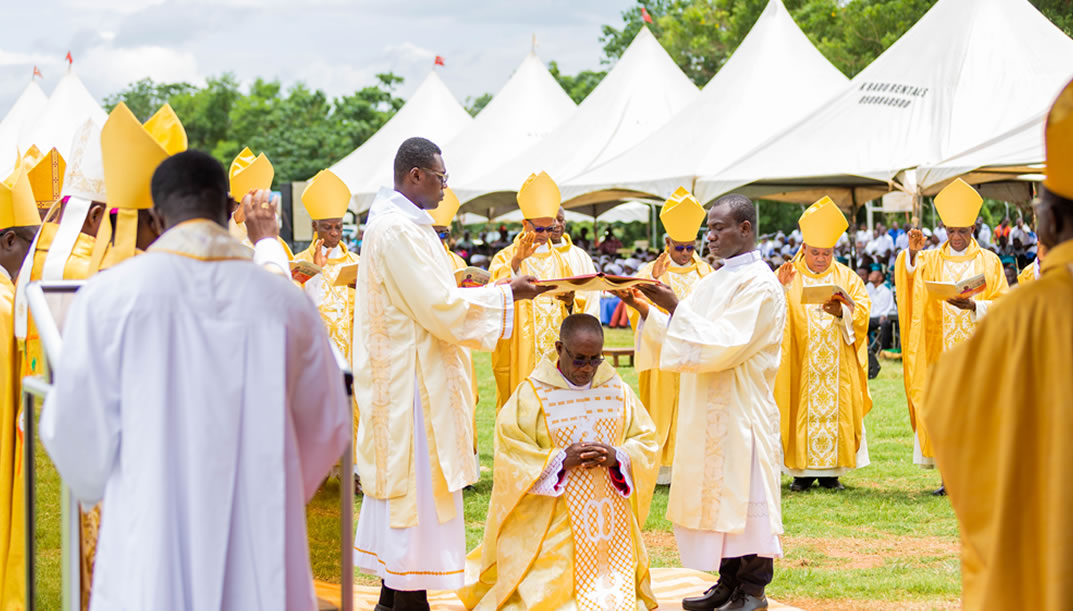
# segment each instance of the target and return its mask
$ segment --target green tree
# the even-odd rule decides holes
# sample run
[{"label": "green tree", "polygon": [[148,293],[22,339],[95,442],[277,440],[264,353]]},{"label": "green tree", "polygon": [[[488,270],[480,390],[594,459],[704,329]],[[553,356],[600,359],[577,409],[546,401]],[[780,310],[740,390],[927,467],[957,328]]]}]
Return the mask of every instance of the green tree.
[{"label": "green tree", "polygon": [[465,108],[470,115],[474,117],[482,111],[492,99],[493,95],[487,92],[475,98],[468,96],[465,101]]},{"label": "green tree", "polygon": [[365,87],[351,95],[338,98],[334,101],[331,119],[336,122],[345,142],[346,154],[358,147],[367,140],[402,107],[405,101],[401,98],[395,96],[395,90],[403,81],[402,77],[389,72],[376,75],[377,83],[372,86]]},{"label": "green tree", "polygon": [[551,74],[575,103],[580,103],[602,80],[606,75],[607,71],[600,71],[584,70],[573,76],[562,74],[556,61],[550,61],[547,68]]},{"label": "green tree", "polygon": [[168,102],[175,96],[196,91],[196,87],[188,83],[156,83],[151,79],[145,78],[131,84],[125,90],[104,97],[104,107],[106,111],[111,112],[119,102],[124,102],[135,116],[143,122],[153,115],[162,105]]}]

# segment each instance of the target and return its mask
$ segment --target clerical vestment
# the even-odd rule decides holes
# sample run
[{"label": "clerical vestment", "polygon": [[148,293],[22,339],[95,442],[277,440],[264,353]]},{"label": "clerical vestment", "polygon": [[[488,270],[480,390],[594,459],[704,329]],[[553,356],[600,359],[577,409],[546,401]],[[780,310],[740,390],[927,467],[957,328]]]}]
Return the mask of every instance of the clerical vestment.
[{"label": "clerical vestment", "polygon": [[[849,469],[867,466],[868,457],[864,437],[863,420],[872,404],[867,384],[868,363],[867,338],[871,305],[864,283],[851,268],[834,261],[825,272],[818,274],[811,271],[802,257],[794,262],[795,275],[792,283],[786,288],[787,322],[782,344],[782,358],[774,393],[781,413],[781,435],[784,464],[790,474],[799,477],[837,477]],[[822,305],[801,303],[804,287],[833,284],[844,289],[855,304],[853,308],[843,305],[841,319],[824,312]]]},{"label": "clerical vestment", "polygon": [[211,220],[195,220],[172,227],[143,254],[92,278],[75,298],[65,322],[63,354],[55,372],[55,384],[41,415],[41,439],[64,481],[81,502],[104,501],[90,608],[96,611],[137,609],[315,609],[304,509],[350,436],[345,389],[317,310],[290,282],[251,263],[252,253]]},{"label": "clerical vestment", "polygon": [[1040,275],[1040,261],[1038,257],[1033,263],[1027,266],[1018,274],[1017,281],[1018,285],[1023,285],[1029,283],[1038,279]]},{"label": "clerical vestment", "polygon": [[[358,263],[359,259],[358,255],[349,251],[345,244],[341,242],[328,254],[327,262],[323,265],[321,273],[308,280],[304,286],[305,292],[310,296],[320,312],[329,336],[349,362],[351,351],[353,314],[355,297],[355,289],[348,286],[336,286],[335,282],[343,266]],[[294,260],[300,260],[313,263],[313,245],[294,256]]]},{"label": "clerical vestment", "polygon": [[[914,462],[926,467],[934,464],[931,441],[919,415],[923,409],[924,388],[928,370],[943,353],[964,341],[972,334],[978,321],[985,316],[993,300],[1008,293],[1008,284],[1000,259],[992,251],[980,248],[973,239],[963,253],[954,253],[947,241],[940,249],[917,252],[915,265],[910,268],[908,251],[899,252],[896,268],[897,302],[903,349],[904,382],[911,423],[915,432]],[[987,284],[983,292],[972,297],[978,307],[975,312],[957,308],[928,294],[924,281],[957,282],[983,273]]]},{"label": "clerical vestment", "polygon": [[[783,531],[780,502],[780,414],[773,395],[786,318],[785,296],[781,285],[756,250],[726,260],[723,267],[704,277],[685,300],[680,301],[671,317],[652,307],[638,334],[637,368],[642,371],[656,368],[681,372],[677,440],[667,516],[674,526],[684,566],[701,570],[718,570],[720,558],[754,554],[774,557],[782,553],[778,538]],[[691,553],[702,548],[706,553]]]},{"label": "clerical vestment", "polygon": [[1049,250],[1039,279],[1001,299],[969,339],[943,356],[931,371],[925,394],[926,410],[923,415],[961,533],[963,607],[970,611],[989,609],[1069,609],[1073,602],[1073,523],[1069,520],[1073,498],[1073,446],[1068,437],[1073,428],[1073,377],[1069,361],[1073,351],[1073,240]]},{"label": "clerical vestment", "polygon": [[[479,401],[479,393],[476,372],[472,359],[472,355],[468,349],[465,350],[470,363],[474,409],[473,413],[474,421],[473,425],[474,433],[474,437],[473,444],[475,459],[477,459],[478,443],[478,437],[475,418],[476,406]],[[468,265],[464,259],[456,253],[450,250],[445,242],[444,247],[451,259],[453,271],[464,270]]]},{"label": "clerical vestment", "polygon": [[[660,465],[667,467],[672,466],[675,452],[680,374],[674,371],[666,371],[659,369],[649,369],[638,373],[639,395],[655,424],[660,441]],[[688,265],[680,266],[672,262],[662,276],[656,279],[670,286],[679,300],[685,299],[701,279],[713,271],[710,265],[695,254],[692,261]],[[652,278],[652,269],[654,262],[648,262],[638,270],[637,277]],[[636,311],[631,309],[629,314],[631,325],[637,335],[639,316]]]},{"label": "clerical vestment", "polygon": [[511,336],[514,296],[507,285],[460,289],[455,282],[450,258],[432,227],[432,218],[398,192],[382,188],[371,206],[357,279],[358,293],[364,297],[356,301],[353,354],[356,399],[361,408],[356,457],[365,495],[355,536],[355,565],[382,577],[394,589],[457,589],[463,585],[465,537],[460,490],[478,479],[478,468],[473,456],[473,405],[471,371],[465,348],[490,351],[500,338]]},{"label": "clerical vestment", "polygon": [[[498,411],[518,386],[541,360],[557,358],[555,347],[561,323],[570,313],[563,301],[553,296],[541,295],[514,305],[513,337],[498,343],[492,355],[492,368],[496,383],[496,410]],[[559,251],[545,244],[535,253],[522,262],[517,273],[510,264],[518,243],[517,237],[514,243],[501,250],[494,256],[489,268],[493,282],[531,274],[539,279],[552,279],[574,276],[572,268]],[[575,295],[575,306],[578,311],[583,311],[585,305],[580,296]]]},{"label": "clerical vestment", "polygon": [[[598,273],[590,256],[586,251],[573,244],[569,235],[564,233],[562,237],[562,242],[553,246],[563,256],[574,275],[590,275]],[[575,295],[580,307],[574,309],[575,312],[586,313],[600,319],[600,291],[584,291]]]},{"label": "clerical vestment", "polygon": [[[607,362],[601,365],[588,388],[574,386],[563,377],[553,361],[542,361],[502,408],[496,422],[496,449],[492,497],[483,544],[470,553],[466,587],[458,595],[468,609],[577,609],[583,611],[642,611],[656,606],[650,584],[648,556],[640,533],[656,479],[658,446],[654,426],[632,390]],[[620,465],[613,469],[562,469],[565,449],[574,442],[600,442],[615,448]]]},{"label": "clerical vestment", "polygon": [[25,544],[22,463],[21,441],[23,432],[15,417],[21,412],[21,378],[19,354],[14,333],[14,285],[6,270],[0,266],[0,368],[0,416],[5,424],[0,429],[0,553],[4,556],[0,566],[0,588],[2,588],[4,609],[11,605],[20,608],[25,606],[25,571],[24,554]]}]

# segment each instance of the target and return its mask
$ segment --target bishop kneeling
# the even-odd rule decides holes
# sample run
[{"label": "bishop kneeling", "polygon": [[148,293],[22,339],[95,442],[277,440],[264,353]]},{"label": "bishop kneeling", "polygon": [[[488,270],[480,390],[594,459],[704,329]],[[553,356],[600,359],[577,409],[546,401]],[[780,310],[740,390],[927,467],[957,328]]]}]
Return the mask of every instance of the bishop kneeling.
[{"label": "bishop kneeling", "polygon": [[500,410],[496,424],[494,483],[483,544],[472,552],[467,563],[467,586],[458,592],[467,609],[576,609],[598,611],[643,611],[657,606],[650,584],[648,556],[640,534],[655,483],[659,446],[654,425],[635,393],[602,358],[603,331],[598,318],[585,314],[574,314],[564,319],[555,348],[559,359],[540,361]]}]

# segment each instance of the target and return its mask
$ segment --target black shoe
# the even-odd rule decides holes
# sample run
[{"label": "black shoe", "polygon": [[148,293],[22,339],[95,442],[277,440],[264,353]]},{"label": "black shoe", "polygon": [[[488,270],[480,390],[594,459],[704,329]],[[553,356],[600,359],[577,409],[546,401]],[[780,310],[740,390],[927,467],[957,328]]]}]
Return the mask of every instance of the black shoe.
[{"label": "black shoe", "polygon": [[793,481],[789,487],[791,492],[800,492],[808,490],[812,485],[816,478],[808,477],[794,477]]},{"label": "black shoe", "polygon": [[731,600],[722,606],[718,607],[717,611],[752,611],[768,609],[768,603],[766,597],[762,595],[758,597],[746,593],[740,590],[737,590]]},{"label": "black shoe", "polygon": [[818,484],[825,489],[834,490],[845,490],[845,487],[839,481],[838,477],[820,477],[818,480]]},{"label": "black shoe", "polygon": [[374,608],[373,611],[393,611],[393,608],[384,606],[384,605],[378,603]]},{"label": "black shoe", "polygon": [[947,493],[945,489],[945,485],[941,485],[939,489],[936,490],[931,493],[934,496],[945,496],[948,494]]},{"label": "black shoe", "polygon": [[705,591],[704,595],[696,597],[691,597],[683,599],[682,604],[682,609],[690,611],[713,611],[717,608],[729,602],[734,592],[730,587],[720,582]]}]

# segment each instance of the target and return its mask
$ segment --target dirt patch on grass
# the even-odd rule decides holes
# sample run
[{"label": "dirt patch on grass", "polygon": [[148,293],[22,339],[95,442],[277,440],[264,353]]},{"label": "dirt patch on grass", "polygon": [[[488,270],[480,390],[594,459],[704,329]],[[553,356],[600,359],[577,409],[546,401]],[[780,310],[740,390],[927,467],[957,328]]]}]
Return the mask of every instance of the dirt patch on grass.
[{"label": "dirt patch on grass", "polygon": [[779,599],[780,603],[807,611],[929,611],[939,609],[959,609],[961,604],[957,601],[889,602],[885,601],[795,598],[789,599]]},{"label": "dirt patch on grass", "polygon": [[[880,567],[893,558],[912,560],[957,557],[960,552],[960,546],[956,539],[932,536],[896,536],[888,535],[881,538],[866,538],[846,537],[824,538],[787,536],[783,538],[784,549],[791,551],[797,549],[807,548],[831,560],[841,568],[850,569],[864,569]],[[792,567],[812,566],[826,563],[799,557],[785,560],[782,564]]]},{"label": "dirt patch on grass", "polygon": [[677,553],[677,544],[675,539],[673,533],[664,531],[643,531],[642,535],[646,548],[651,551],[667,553]]}]

